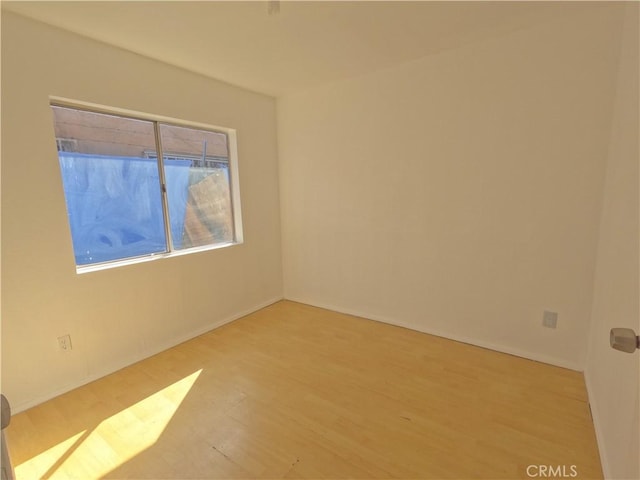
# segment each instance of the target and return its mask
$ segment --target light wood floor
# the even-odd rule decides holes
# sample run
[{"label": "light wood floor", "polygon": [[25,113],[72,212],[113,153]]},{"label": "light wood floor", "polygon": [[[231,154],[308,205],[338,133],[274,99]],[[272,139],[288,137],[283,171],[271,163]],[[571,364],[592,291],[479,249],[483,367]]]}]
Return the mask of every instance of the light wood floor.
[{"label": "light wood floor", "polygon": [[95,478],[240,478],[247,479],[270,478],[419,478],[486,479],[527,478],[528,465],[564,466],[567,477],[575,470],[580,478],[603,478],[582,374],[404,329],[290,302],[281,302],[13,417],[8,433],[9,446],[19,480],[43,477],[86,479]]}]

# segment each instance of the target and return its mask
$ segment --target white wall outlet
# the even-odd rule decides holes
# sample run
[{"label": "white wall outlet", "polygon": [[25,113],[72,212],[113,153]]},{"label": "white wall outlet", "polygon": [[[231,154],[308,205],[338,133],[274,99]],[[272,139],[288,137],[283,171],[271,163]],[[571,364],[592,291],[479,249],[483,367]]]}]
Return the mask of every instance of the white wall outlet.
[{"label": "white wall outlet", "polygon": [[59,339],[58,340],[59,349],[66,352],[67,351],[71,351],[72,347],[70,336],[68,334],[57,338]]},{"label": "white wall outlet", "polygon": [[543,319],[542,324],[546,327],[555,329],[557,327],[558,313],[556,312],[549,311],[545,310],[543,314]]}]

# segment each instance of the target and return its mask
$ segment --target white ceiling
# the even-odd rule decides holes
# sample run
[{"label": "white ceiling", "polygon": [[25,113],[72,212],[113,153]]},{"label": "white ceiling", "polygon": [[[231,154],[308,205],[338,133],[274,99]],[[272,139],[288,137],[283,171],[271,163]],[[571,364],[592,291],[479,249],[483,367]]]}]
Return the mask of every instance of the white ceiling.
[{"label": "white ceiling", "polygon": [[3,1],[1,8],[101,41],[214,78],[273,96],[284,95],[320,84],[362,74],[528,26],[595,6],[592,2],[426,2],[374,1],[344,2],[317,1],[313,2],[282,1],[279,14],[268,15],[268,2],[160,1],[107,1],[43,2]]}]

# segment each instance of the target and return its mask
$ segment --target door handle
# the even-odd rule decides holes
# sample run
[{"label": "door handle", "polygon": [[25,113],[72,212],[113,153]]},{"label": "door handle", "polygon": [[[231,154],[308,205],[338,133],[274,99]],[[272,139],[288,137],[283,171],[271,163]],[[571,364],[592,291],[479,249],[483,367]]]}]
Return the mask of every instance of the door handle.
[{"label": "door handle", "polygon": [[640,349],[640,336],[637,336],[634,330],[627,328],[612,328],[610,332],[610,346],[614,349],[628,353],[633,353],[636,349]]}]

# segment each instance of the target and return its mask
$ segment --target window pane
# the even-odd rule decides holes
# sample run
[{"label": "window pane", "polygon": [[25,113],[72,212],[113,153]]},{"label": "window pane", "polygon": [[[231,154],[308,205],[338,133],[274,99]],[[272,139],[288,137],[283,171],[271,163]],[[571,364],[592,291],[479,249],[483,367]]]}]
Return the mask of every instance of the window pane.
[{"label": "window pane", "polygon": [[226,134],[195,129],[162,124],[160,128],[172,235],[174,249],[179,249],[233,242],[234,237],[227,138]]},{"label": "window pane", "polygon": [[67,208],[77,266],[110,261],[166,251],[166,243],[160,186],[157,166],[154,128],[151,122],[60,107],[52,106],[59,159]]}]

